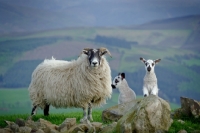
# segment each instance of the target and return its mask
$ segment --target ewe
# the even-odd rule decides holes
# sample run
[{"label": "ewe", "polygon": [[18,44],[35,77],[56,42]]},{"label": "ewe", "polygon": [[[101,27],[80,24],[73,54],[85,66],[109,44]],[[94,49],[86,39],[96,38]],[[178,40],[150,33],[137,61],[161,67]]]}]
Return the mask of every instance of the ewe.
[{"label": "ewe", "polygon": [[158,88],[156,75],[154,71],[155,64],[156,64],[162,60],[160,59],[152,60],[150,59],[146,61],[144,58],[140,57],[140,59],[145,65],[146,74],[144,78],[143,89],[143,93],[144,97],[151,95],[149,94],[158,95],[158,90],[159,90]]},{"label": "ewe", "polygon": [[119,73],[118,76],[115,77],[111,86],[112,86],[113,89],[118,88],[120,93],[118,99],[118,104],[119,104],[131,101],[136,99],[136,95],[134,91],[129,87],[127,82],[125,78],[125,73]]},{"label": "ewe", "polygon": [[106,48],[102,48],[96,49],[84,48],[80,56],[77,60],[70,61],[56,60],[54,59],[46,60],[37,66],[32,75],[32,79],[29,88],[29,94],[32,101],[33,106],[31,114],[32,115],[36,114],[37,106],[43,109],[45,115],[49,115],[49,106],[51,105],[57,108],[63,107],[64,108],[70,107],[83,108],[83,117],[81,120],[81,122],[85,120],[93,120],[92,115],[92,106],[99,106],[106,103],[106,99],[111,97],[112,92],[111,83],[111,71],[108,63],[106,59],[103,55],[107,53],[111,56],[110,52]]}]

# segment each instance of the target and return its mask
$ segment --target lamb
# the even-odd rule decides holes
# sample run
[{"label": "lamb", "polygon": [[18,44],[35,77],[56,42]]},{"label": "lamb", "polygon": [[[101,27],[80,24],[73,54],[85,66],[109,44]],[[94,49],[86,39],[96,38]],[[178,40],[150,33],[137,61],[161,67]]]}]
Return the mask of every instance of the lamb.
[{"label": "lamb", "polygon": [[92,107],[99,106],[105,104],[107,99],[111,97],[112,92],[111,83],[112,83],[111,78],[111,71],[108,62],[104,56],[106,53],[111,56],[110,52],[105,48],[92,49],[90,48],[84,48],[81,53],[77,60],[68,61],[51,59],[46,60],[37,66],[32,75],[32,79],[28,89],[29,91],[30,98],[32,101],[33,106],[31,116],[37,113],[36,112],[37,107],[40,107],[42,109],[45,116],[49,116],[49,106],[51,105],[57,108],[65,108],[69,107],[82,108],[83,110],[83,117],[80,122],[87,120],[93,121],[92,114]]},{"label": "lamb", "polygon": [[144,58],[140,57],[140,59],[145,65],[146,74],[144,78],[143,89],[143,93],[144,97],[149,96],[151,94],[158,96],[158,92],[159,90],[158,88],[156,75],[154,71],[155,64],[156,64],[162,60],[160,59],[152,60],[150,59],[146,61]]},{"label": "lamb", "polygon": [[119,73],[118,76],[115,77],[112,84],[111,85],[113,89],[118,88],[119,88],[119,92],[120,92],[118,99],[118,104],[120,104],[131,101],[136,99],[136,95],[134,91],[130,88],[125,78],[125,73]]}]

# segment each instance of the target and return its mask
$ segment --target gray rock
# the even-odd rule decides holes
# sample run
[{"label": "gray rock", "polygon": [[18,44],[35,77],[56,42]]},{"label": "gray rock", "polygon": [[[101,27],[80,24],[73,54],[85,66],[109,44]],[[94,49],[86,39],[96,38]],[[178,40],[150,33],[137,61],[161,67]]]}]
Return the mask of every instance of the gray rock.
[{"label": "gray rock", "polygon": [[129,111],[132,107],[136,105],[139,100],[132,100],[132,101],[125,103],[116,105],[116,106],[111,107],[107,109],[102,112],[102,119],[104,122],[113,121],[117,122],[121,117]]},{"label": "gray rock", "polygon": [[26,126],[22,127],[23,126],[19,127],[19,132],[22,133],[31,133],[32,129],[29,127]]},{"label": "gray rock", "polygon": [[20,127],[25,126],[25,120],[20,118],[19,118],[17,119],[16,119],[15,123]]},{"label": "gray rock", "polygon": [[71,128],[70,128],[68,132],[71,133],[77,133],[78,131],[83,132],[89,132],[90,130],[90,126],[87,124],[79,124],[77,125],[76,125]]},{"label": "gray rock", "polygon": [[126,113],[118,122],[116,128],[116,132],[123,132],[125,123],[126,124],[129,124],[130,122],[131,126],[132,132],[139,133],[146,133],[163,132],[168,131],[168,130],[171,125],[172,121],[170,117],[170,113],[171,111],[169,103],[168,103],[164,100],[156,96],[152,95],[151,95],[147,97],[146,97],[141,100],[137,102],[137,104]]},{"label": "gray rock", "polygon": [[181,130],[177,133],[187,133],[187,131],[185,130]]},{"label": "gray rock", "polygon": [[183,115],[190,116],[194,116],[195,118],[199,118],[200,116],[200,103],[197,101],[196,100],[184,97],[179,98],[181,99],[181,111]]},{"label": "gray rock", "polygon": [[76,125],[76,118],[66,118],[64,122],[63,120],[63,122],[58,128],[59,131],[62,132],[69,130],[69,129],[75,125]]},{"label": "gray rock", "polygon": [[112,123],[107,125],[106,125],[102,127],[99,133],[114,133],[115,132],[117,123],[115,122]]},{"label": "gray rock", "polygon": [[19,127],[16,123],[9,121],[5,121],[7,124],[6,128],[8,128],[12,130],[14,132],[18,132],[19,131]]}]

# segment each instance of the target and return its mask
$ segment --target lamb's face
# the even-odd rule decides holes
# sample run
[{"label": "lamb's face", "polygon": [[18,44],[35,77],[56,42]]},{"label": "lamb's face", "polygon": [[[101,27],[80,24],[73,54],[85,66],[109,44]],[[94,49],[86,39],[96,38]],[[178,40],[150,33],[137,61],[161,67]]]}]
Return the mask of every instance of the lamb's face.
[{"label": "lamb's face", "polygon": [[113,80],[112,84],[111,85],[113,89],[118,88],[119,88],[122,82],[125,77],[125,73],[119,73],[118,76],[116,76]]},{"label": "lamb's face", "polygon": [[159,61],[160,62],[161,59],[154,60],[148,59],[150,60],[145,60],[144,58],[140,58],[140,59],[145,65],[145,70],[150,73],[150,72],[154,72],[155,63],[156,65]]},{"label": "lamb's face", "polygon": [[102,59],[101,61],[103,55],[107,53],[111,56],[109,51],[105,48],[94,49],[86,48],[83,50],[83,53],[87,55],[88,57],[88,61],[90,66],[94,68],[99,68],[97,67],[101,65],[101,63]]}]

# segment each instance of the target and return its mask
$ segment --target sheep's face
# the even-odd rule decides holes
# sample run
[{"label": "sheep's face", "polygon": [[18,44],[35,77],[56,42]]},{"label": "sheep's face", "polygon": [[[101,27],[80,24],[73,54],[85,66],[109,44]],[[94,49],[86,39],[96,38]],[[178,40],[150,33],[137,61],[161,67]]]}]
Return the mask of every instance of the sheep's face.
[{"label": "sheep's face", "polygon": [[111,85],[113,89],[118,88],[119,88],[122,82],[125,77],[125,73],[119,73],[118,76],[115,77]]},{"label": "sheep's face", "polygon": [[111,57],[110,53],[106,48],[102,48],[96,49],[85,48],[82,52],[88,56],[88,61],[90,66],[94,68],[99,68],[97,67],[101,65],[101,60],[102,56],[106,54],[107,52]]},{"label": "sheep's face", "polygon": [[161,61],[161,59],[151,60],[152,59],[146,60],[145,59],[141,57],[140,59],[145,65],[145,70],[150,73],[150,72],[154,72],[154,70],[155,64],[156,64]]}]

